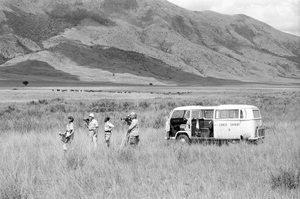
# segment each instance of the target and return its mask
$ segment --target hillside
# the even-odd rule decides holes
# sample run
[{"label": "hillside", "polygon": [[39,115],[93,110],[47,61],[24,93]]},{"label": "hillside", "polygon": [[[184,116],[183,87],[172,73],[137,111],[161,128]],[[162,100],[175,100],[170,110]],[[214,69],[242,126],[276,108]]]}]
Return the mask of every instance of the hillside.
[{"label": "hillside", "polygon": [[248,82],[275,83],[299,83],[300,71],[300,51],[299,38],[279,31],[261,22],[244,15],[224,15],[210,11],[198,12],[189,11],[174,5],[164,0],[73,0],[66,1],[60,0],[0,0],[0,80],[10,80],[28,77],[30,80],[67,81],[102,82],[142,84],[152,83],[157,85],[172,84],[191,84],[214,85],[235,83],[239,81]]}]

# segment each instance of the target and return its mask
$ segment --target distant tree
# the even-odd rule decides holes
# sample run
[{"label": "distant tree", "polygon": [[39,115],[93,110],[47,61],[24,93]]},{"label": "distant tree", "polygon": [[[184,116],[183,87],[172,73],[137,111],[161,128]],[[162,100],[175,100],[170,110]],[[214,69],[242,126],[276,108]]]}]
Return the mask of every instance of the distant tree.
[{"label": "distant tree", "polygon": [[29,82],[27,81],[23,81],[23,83],[26,87],[27,86]]},{"label": "distant tree", "polygon": [[152,84],[154,83],[149,83],[150,86],[154,85]]}]

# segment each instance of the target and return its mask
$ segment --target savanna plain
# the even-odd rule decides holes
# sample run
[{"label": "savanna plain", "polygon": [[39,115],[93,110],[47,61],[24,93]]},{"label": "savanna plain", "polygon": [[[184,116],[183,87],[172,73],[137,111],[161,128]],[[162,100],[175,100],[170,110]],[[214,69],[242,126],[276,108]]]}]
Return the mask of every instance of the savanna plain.
[{"label": "savanna plain", "polygon": [[[253,85],[254,86],[234,87],[125,87],[82,88],[0,88],[0,198],[166,198],[288,198],[300,198],[300,90],[296,87],[277,87]],[[189,146],[165,140],[164,128],[166,119],[173,108],[185,105],[219,105],[222,104],[249,104],[257,106],[261,111],[264,124],[267,128],[264,143],[250,144],[242,142],[219,145],[205,144],[193,144]],[[140,144],[135,148],[127,147],[119,149],[127,127],[119,118],[127,115],[132,111],[137,112],[140,125]],[[88,116],[89,112],[94,112],[99,123],[98,149],[93,149],[82,119]],[[74,116],[75,134],[74,140],[66,154],[64,153],[58,132],[64,132],[68,115]],[[109,115],[115,127],[112,132],[111,147],[107,148],[104,143],[104,117]]]}]

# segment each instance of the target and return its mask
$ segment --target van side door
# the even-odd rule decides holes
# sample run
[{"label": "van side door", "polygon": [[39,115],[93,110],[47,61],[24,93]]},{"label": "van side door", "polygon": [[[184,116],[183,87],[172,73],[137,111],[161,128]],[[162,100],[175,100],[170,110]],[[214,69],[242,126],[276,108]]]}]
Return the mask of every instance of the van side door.
[{"label": "van side door", "polygon": [[216,110],[215,112],[214,131],[214,137],[218,139],[240,139],[240,126],[239,109],[226,109],[224,110]]}]

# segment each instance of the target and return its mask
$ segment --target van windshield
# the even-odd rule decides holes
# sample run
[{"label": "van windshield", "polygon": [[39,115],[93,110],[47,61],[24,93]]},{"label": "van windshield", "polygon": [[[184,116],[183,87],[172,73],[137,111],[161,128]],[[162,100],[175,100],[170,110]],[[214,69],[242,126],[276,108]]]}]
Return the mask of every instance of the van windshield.
[{"label": "van windshield", "polygon": [[261,116],[259,110],[253,110],[253,117],[256,118],[260,118]]},{"label": "van windshield", "polygon": [[187,111],[185,110],[178,110],[174,111],[171,118],[184,118],[184,116],[185,116]]}]

